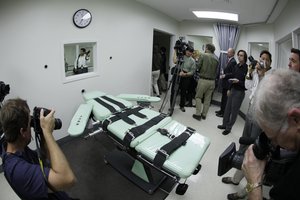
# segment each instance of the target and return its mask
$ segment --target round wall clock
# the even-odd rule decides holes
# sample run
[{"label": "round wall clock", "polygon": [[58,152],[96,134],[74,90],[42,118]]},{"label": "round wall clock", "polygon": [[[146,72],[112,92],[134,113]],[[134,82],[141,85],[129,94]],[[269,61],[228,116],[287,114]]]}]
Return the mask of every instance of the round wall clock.
[{"label": "round wall clock", "polygon": [[86,9],[80,9],[76,11],[73,16],[73,23],[74,23],[76,27],[80,28],[84,28],[88,26],[91,22],[92,20],[92,16],[90,12]]}]

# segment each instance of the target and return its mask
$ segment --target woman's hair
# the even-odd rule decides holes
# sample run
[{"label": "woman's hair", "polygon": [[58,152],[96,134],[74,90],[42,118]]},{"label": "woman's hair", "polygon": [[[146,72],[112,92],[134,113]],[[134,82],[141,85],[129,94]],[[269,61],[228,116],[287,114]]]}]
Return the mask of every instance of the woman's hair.
[{"label": "woman's hair", "polygon": [[260,83],[256,92],[254,103],[254,110],[256,119],[259,124],[263,124],[269,128],[274,131],[279,131],[283,127],[288,128],[287,119],[287,115],[288,111],[292,108],[300,108],[300,73],[292,70],[286,69],[278,69],[272,71],[265,76]]},{"label": "woman's hair", "polygon": [[0,114],[0,120],[5,136],[5,140],[8,142],[15,142],[17,139],[20,133],[20,129],[22,128],[26,128],[28,127],[29,119],[29,115],[30,111],[26,101],[19,98],[15,99],[10,99],[6,101],[1,109]]},{"label": "woman's hair", "polygon": [[244,58],[243,58],[245,63],[246,61],[247,63],[247,56],[248,58],[246,51],[244,50],[239,50],[237,53],[237,57],[241,51],[242,52],[244,53]]},{"label": "woman's hair", "polygon": [[194,50],[193,55],[192,54],[193,58],[197,58],[198,56],[198,59],[200,55],[200,51],[198,50]]}]

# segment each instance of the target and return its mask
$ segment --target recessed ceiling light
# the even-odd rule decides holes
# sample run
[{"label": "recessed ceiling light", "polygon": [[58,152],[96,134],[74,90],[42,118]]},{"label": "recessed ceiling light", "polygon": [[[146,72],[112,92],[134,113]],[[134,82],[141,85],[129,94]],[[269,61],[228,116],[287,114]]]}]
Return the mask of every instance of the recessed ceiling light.
[{"label": "recessed ceiling light", "polygon": [[238,14],[230,13],[221,12],[209,11],[192,11],[198,18],[202,18],[217,19],[229,20],[234,21],[238,21]]}]

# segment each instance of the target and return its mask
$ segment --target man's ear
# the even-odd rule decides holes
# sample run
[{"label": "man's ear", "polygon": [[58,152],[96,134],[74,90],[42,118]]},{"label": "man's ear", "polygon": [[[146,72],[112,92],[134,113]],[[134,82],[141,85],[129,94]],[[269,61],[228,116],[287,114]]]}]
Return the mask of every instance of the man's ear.
[{"label": "man's ear", "polygon": [[290,122],[295,123],[300,129],[300,108],[291,108],[288,112],[288,117]]},{"label": "man's ear", "polygon": [[21,128],[20,131],[20,135],[23,137],[27,136],[25,135],[27,131],[27,128]]}]

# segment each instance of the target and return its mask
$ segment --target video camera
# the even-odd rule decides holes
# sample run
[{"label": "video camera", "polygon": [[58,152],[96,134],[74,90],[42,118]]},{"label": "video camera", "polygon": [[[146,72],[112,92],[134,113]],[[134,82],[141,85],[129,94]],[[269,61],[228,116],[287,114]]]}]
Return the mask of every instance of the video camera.
[{"label": "video camera", "polygon": [[8,94],[9,94],[10,88],[9,84],[6,84],[2,81],[0,81],[0,102],[1,102],[3,101],[5,96]]},{"label": "video camera", "polygon": [[256,60],[250,55],[248,58],[250,62],[250,64],[252,67],[252,69],[256,69],[255,68],[257,64],[258,62],[260,67],[262,69],[266,68],[265,67],[265,65],[263,61],[258,61]]},{"label": "video camera", "polygon": [[[48,109],[40,107],[35,107],[33,111],[33,116],[31,116],[31,119],[30,126],[34,128],[35,133],[40,134],[42,133],[42,130],[40,126],[40,112],[42,108],[44,111],[44,116],[48,115],[51,111]],[[60,119],[56,118],[55,119],[55,125],[54,130],[57,130],[61,128],[62,126],[62,121]]]},{"label": "video camera", "polygon": [[179,37],[179,40],[176,41],[174,48],[176,51],[176,53],[179,59],[182,55],[183,58],[184,52],[188,49],[186,48],[191,48],[188,43],[187,43],[183,41],[183,37]]},{"label": "video camera", "polygon": [[[265,175],[263,181],[265,185],[272,185],[277,182],[278,179],[283,176],[289,168],[291,164],[295,159],[298,153],[288,151],[283,149],[278,146],[276,147],[272,146],[270,141],[265,134],[262,132],[257,139],[245,138],[241,137],[239,142],[242,144],[247,145],[253,144],[253,152],[256,158],[262,160],[268,158],[267,164],[265,168]],[[218,172],[218,176],[222,176],[232,168],[235,168],[241,170],[242,165],[246,148],[236,152],[235,143],[231,143],[226,149],[219,157]]]}]

